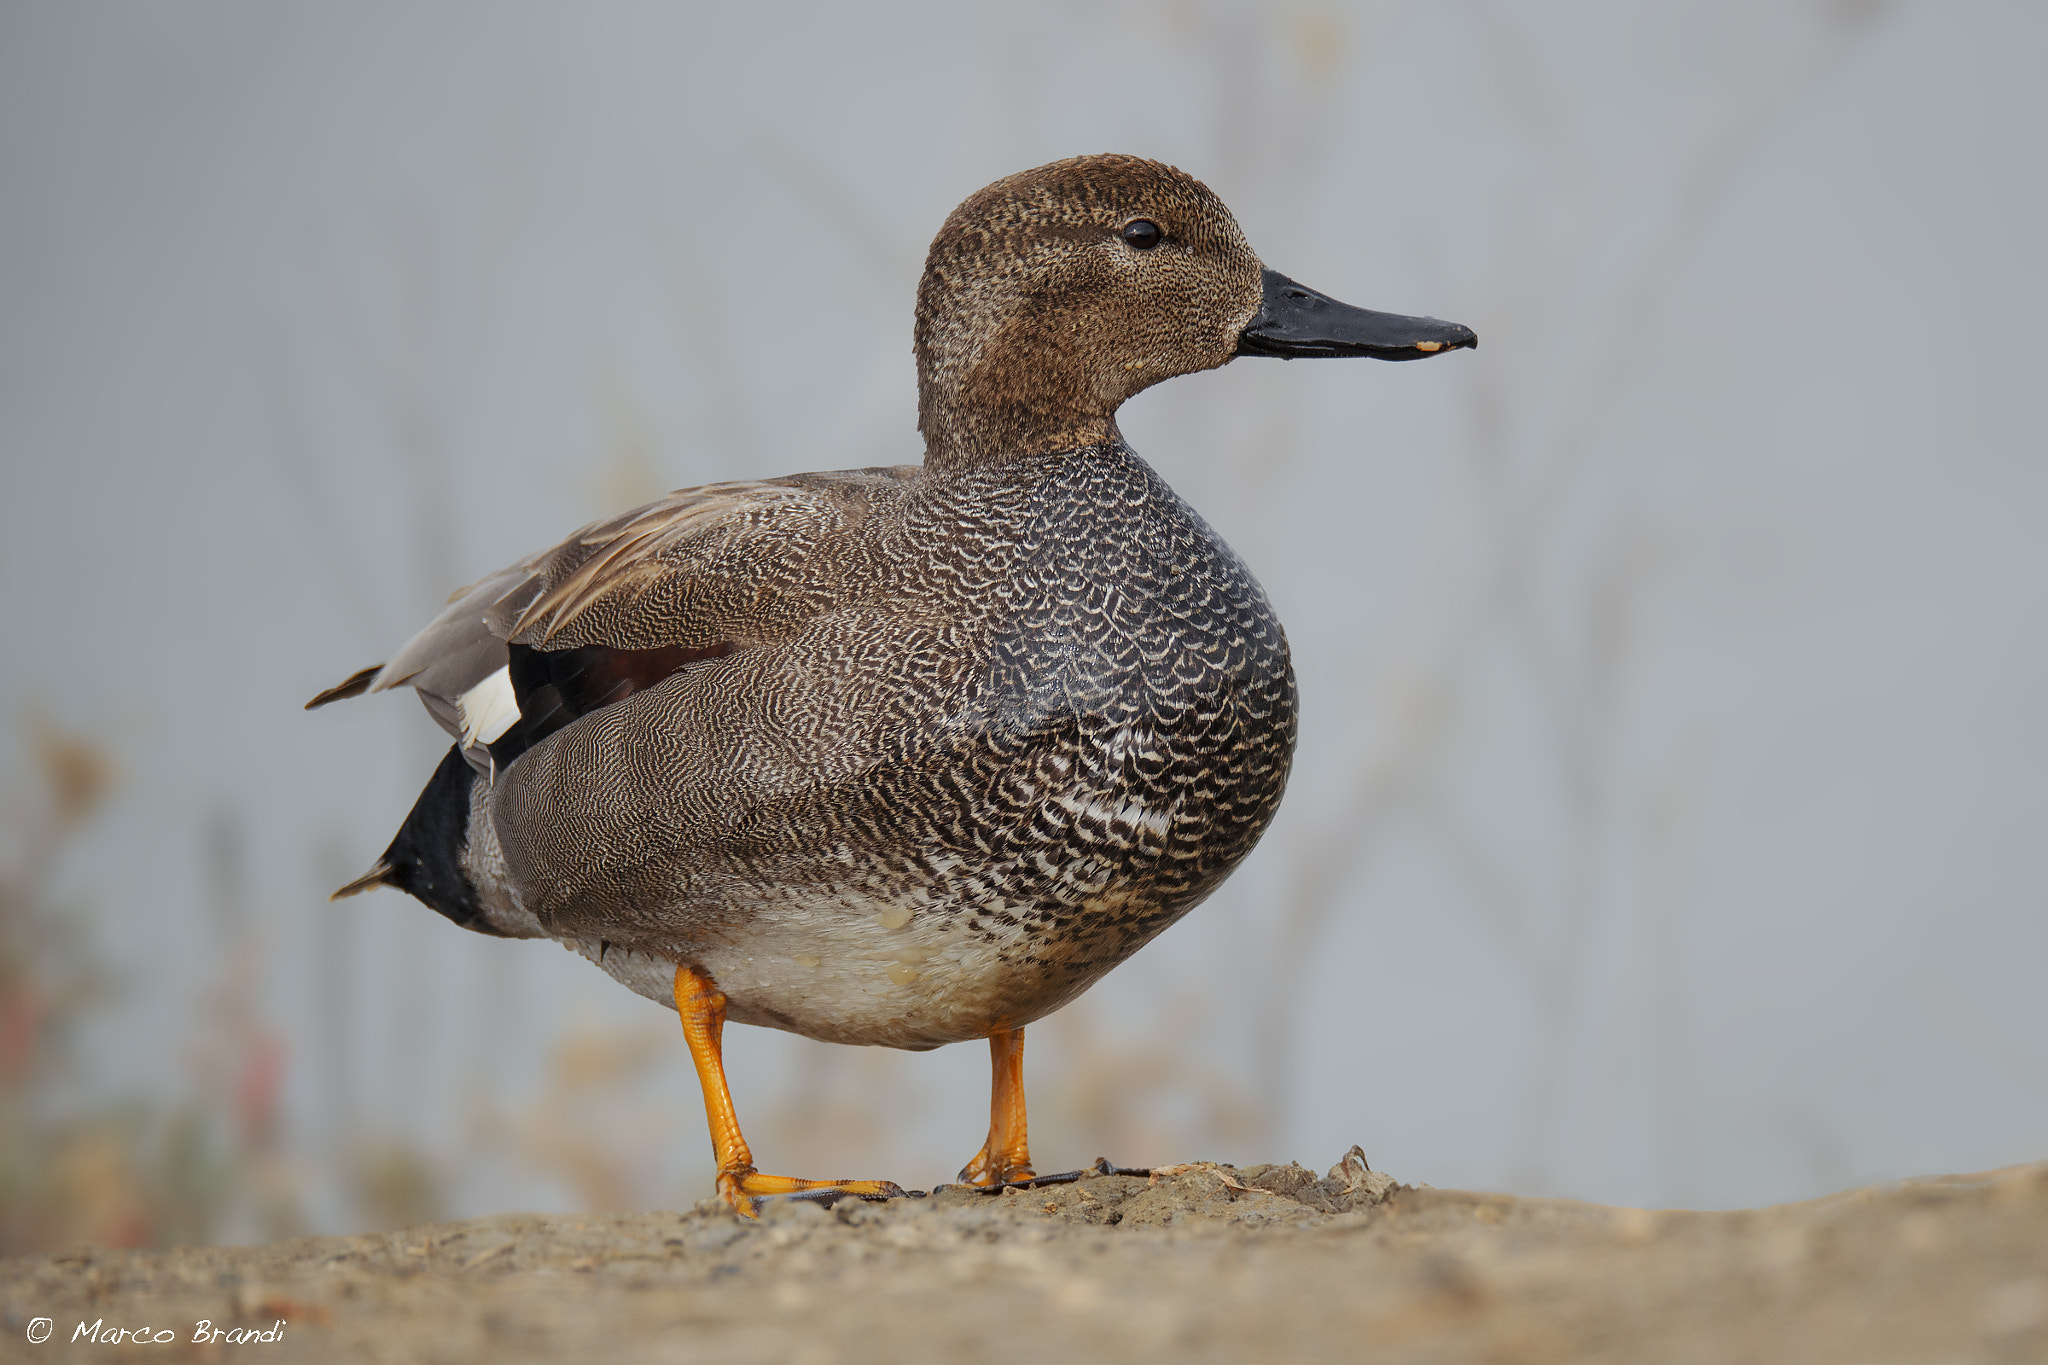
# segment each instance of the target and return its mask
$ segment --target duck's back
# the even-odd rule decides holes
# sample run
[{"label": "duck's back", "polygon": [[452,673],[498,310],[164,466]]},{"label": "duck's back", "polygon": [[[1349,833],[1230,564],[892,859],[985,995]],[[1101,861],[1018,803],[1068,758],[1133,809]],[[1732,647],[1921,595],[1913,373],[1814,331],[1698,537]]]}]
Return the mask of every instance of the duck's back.
[{"label": "duck's back", "polygon": [[664,961],[693,960],[717,977],[737,1017],[839,1041],[928,1046],[1022,1024],[1064,1003],[1203,898],[1249,851],[1279,805],[1295,740],[1295,691],[1284,635],[1257,583],[1234,553],[1132,452],[1112,444],[954,475],[892,482],[847,533],[784,568],[775,599],[827,603],[774,641],[705,662],[577,722],[518,759],[495,785],[493,819],[525,902],[551,934],[598,950],[616,976],[655,995]]}]

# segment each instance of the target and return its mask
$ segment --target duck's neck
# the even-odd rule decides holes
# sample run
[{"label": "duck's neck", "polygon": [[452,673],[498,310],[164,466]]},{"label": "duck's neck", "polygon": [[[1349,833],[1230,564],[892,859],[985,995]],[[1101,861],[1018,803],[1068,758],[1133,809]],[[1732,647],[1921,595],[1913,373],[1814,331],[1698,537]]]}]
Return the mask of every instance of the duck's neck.
[{"label": "duck's neck", "polygon": [[931,474],[948,475],[1031,457],[1121,441],[1113,415],[1083,417],[1070,413],[1049,414],[1014,407],[1006,409],[927,409],[919,424],[926,443],[924,467]]},{"label": "duck's neck", "polygon": [[926,469],[939,475],[1117,440],[1114,414],[1133,390],[1127,370],[1099,362],[1101,342],[1056,298],[1027,306],[945,293],[930,270],[920,289],[919,319],[914,348],[919,374],[919,429],[926,440]]}]

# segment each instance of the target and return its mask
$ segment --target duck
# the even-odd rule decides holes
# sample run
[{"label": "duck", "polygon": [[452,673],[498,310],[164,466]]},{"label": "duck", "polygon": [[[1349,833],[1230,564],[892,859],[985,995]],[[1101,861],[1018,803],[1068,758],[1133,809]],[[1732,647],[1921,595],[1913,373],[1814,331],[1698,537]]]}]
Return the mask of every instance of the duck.
[{"label": "duck", "polygon": [[359,670],[306,705],[410,687],[453,742],[384,854],[335,898],[392,887],[479,934],[559,940],[633,991],[677,1011],[703,1092],[721,1198],[748,1217],[768,1198],[898,1198],[894,1181],[784,1177],[758,1171],[733,1107],[721,1046],[728,1020],[838,1043],[918,1050],[985,1038],[992,1061],[990,1130],[958,1180],[988,1190],[1036,1181],[1022,1080],[1024,1027],[1066,1004],[1211,894],[1256,845],[1280,806],[1298,736],[1296,683],[1283,626],[1249,567],[1125,442],[1115,418],[1125,400],[1161,381],[1254,357],[1419,359],[1477,346],[1470,327],[1348,306],[1265,267],[1219,197],[1193,176],[1154,160],[1116,154],[1067,158],[994,181],[959,204],[933,239],[917,290],[913,341],[923,463],[701,485],[601,520],[469,587],[384,663]]}]

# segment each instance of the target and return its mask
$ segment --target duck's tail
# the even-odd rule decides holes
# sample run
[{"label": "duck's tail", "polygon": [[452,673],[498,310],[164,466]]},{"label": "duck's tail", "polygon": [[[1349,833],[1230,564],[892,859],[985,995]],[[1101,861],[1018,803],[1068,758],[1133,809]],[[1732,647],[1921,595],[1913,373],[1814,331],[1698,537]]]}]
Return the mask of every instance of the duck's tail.
[{"label": "duck's tail", "polygon": [[359,670],[337,685],[323,690],[306,703],[304,709],[309,711],[339,700],[347,699],[364,694],[385,666],[380,663]]},{"label": "duck's tail", "polygon": [[433,774],[392,843],[369,871],[335,891],[329,900],[343,899],[382,885],[402,890],[462,927],[501,937],[504,931],[492,925],[462,861],[470,839],[471,789],[478,776],[458,745],[452,747]]},{"label": "duck's tail", "polygon": [[328,898],[331,903],[357,895],[381,885],[397,885],[398,869],[381,858],[369,871],[332,892]]}]

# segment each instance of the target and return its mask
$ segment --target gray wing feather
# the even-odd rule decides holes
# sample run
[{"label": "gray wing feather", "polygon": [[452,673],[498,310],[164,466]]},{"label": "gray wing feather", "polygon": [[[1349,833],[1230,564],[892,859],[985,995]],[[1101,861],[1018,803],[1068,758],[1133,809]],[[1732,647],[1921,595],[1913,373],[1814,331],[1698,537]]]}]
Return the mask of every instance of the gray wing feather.
[{"label": "gray wing feather", "polygon": [[[453,594],[448,606],[380,668],[366,669],[316,697],[311,705],[410,685],[443,729],[460,740],[464,729],[456,701],[509,663],[508,641],[561,649],[596,643],[627,649],[694,641],[677,638],[703,607],[726,629],[754,603],[754,583],[865,515],[872,494],[916,476],[913,465],[684,489],[645,506],[589,524],[556,546],[529,557]],[[719,582],[746,588],[704,601],[700,576],[715,565]],[[487,771],[487,754],[466,752],[474,764]]]},{"label": "gray wing feather", "polygon": [[[424,696],[442,701],[452,717],[454,700],[504,666],[509,658],[505,640],[489,627],[490,611],[508,598],[515,598],[537,586],[533,571],[537,555],[491,575],[459,593],[439,615],[412,638],[384,665],[368,689],[372,693],[410,685]],[[436,710],[436,718],[453,733],[459,732],[459,721],[452,724]]]}]

